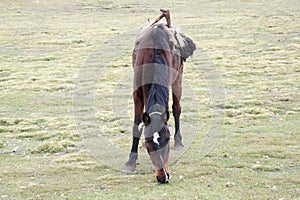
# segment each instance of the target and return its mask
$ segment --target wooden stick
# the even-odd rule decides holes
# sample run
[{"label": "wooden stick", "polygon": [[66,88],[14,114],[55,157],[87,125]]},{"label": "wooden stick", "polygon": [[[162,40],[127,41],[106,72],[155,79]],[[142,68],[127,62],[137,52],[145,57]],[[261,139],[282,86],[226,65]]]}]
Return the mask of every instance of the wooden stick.
[{"label": "wooden stick", "polygon": [[159,10],[163,13],[151,24],[150,28],[151,27],[153,26],[164,17],[166,18],[167,23],[167,27],[169,28],[171,27],[170,12],[168,9],[161,9]]}]

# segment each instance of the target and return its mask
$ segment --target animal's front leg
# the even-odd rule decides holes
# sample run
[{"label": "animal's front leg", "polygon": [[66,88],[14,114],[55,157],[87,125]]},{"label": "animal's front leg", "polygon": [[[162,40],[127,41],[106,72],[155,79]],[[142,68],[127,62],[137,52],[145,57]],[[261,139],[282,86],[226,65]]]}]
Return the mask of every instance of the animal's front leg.
[{"label": "animal's front leg", "polygon": [[124,171],[129,172],[134,172],[136,168],[136,163],[138,156],[138,148],[139,142],[142,132],[142,131],[138,129],[138,127],[141,122],[141,114],[142,116],[144,106],[143,101],[142,94],[142,90],[138,90],[133,93],[134,104],[135,110],[134,123],[132,131],[133,135],[133,139],[132,143],[131,152],[129,156],[129,160],[126,162],[125,166]]}]

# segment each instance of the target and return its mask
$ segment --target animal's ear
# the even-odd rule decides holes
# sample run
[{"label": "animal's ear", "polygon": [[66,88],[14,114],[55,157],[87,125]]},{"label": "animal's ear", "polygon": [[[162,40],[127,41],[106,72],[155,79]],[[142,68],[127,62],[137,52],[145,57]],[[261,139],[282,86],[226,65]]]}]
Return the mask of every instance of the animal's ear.
[{"label": "animal's ear", "polygon": [[164,112],[161,116],[163,121],[165,121],[166,124],[169,119],[170,115],[168,110]]},{"label": "animal's ear", "polygon": [[150,116],[149,115],[146,111],[144,114],[143,112],[142,119],[142,120],[145,125],[146,126],[150,124],[151,122]]}]

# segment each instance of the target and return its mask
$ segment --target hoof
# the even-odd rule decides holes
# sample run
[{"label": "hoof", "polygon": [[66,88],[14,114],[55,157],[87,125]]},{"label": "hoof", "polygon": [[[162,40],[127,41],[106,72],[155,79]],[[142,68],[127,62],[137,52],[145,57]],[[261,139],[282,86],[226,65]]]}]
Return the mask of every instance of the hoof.
[{"label": "hoof", "polygon": [[132,166],[125,164],[124,168],[123,168],[122,172],[127,173],[134,173],[136,169],[136,166]]},{"label": "hoof", "polygon": [[176,150],[180,150],[184,149],[184,145],[180,142],[176,142],[174,146],[175,151]]},{"label": "hoof", "polygon": [[137,153],[130,153],[129,158],[129,159],[126,163],[124,169],[123,168],[122,172],[130,173],[131,172],[135,172],[136,166],[136,162],[138,155]]}]

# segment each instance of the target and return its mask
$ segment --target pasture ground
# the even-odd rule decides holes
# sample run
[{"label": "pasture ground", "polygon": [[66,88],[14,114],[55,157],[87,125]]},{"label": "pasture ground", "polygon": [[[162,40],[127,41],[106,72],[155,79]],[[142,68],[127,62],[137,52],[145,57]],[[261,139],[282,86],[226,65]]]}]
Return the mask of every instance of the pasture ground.
[{"label": "pasture ground", "polygon": [[[162,2],[122,0],[118,1],[71,0],[55,1],[12,1],[2,0],[0,4],[1,33],[0,62],[0,199],[278,199],[300,199],[300,132],[299,128],[300,116],[299,98],[300,74],[300,2],[295,0],[277,1],[195,1],[166,1]],[[141,173],[125,174],[100,163],[82,143],[82,136],[74,115],[74,96],[79,83],[80,72],[90,66],[101,71],[104,61],[110,61],[98,77],[92,81],[94,114],[103,136],[127,153],[130,149],[132,114],[131,88],[130,80],[132,39],[147,18],[156,19],[162,6],[172,9],[172,21],[197,43],[198,49],[202,49],[214,64],[216,71],[222,76],[222,87],[227,100],[218,106],[224,115],[221,129],[210,145],[215,147],[205,156],[199,154],[199,149],[203,148],[203,138],[209,127],[213,114],[212,96],[204,76],[194,72],[202,67],[197,54],[186,63],[184,73],[185,89],[190,91],[183,96],[183,124],[194,126],[184,130],[183,137],[187,139],[191,133],[196,136],[185,153],[170,165],[171,181],[166,185],[157,184],[153,173]],[[128,113],[118,117],[112,110],[116,106],[125,107]],[[85,113],[84,101],[81,110],[75,111]],[[124,37],[124,33],[132,33],[132,37]],[[104,46],[111,46],[111,50],[106,52]],[[197,119],[190,118],[195,112]]]}]

